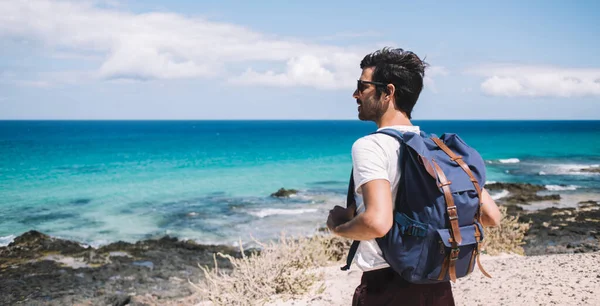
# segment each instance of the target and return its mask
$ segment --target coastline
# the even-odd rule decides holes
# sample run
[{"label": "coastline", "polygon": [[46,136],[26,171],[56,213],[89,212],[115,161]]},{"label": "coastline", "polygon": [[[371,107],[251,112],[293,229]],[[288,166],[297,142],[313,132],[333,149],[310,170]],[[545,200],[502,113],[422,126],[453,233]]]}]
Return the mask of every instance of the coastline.
[{"label": "coastline", "polygon": [[[0,247],[0,304],[28,303],[32,302],[52,305],[71,304],[110,304],[123,305],[127,302],[138,305],[153,305],[175,303],[192,304],[200,302],[201,298],[189,282],[196,284],[203,280],[203,271],[197,266],[214,267],[214,254],[220,252],[238,258],[242,255],[238,247],[222,245],[204,245],[171,237],[139,241],[135,243],[117,242],[97,248],[82,245],[76,242],[49,237],[41,233],[31,231],[17,237],[9,246]],[[548,276],[552,281],[553,265],[562,265],[581,253],[582,260],[599,262],[597,255],[600,250],[600,234],[598,228],[600,221],[600,203],[592,200],[575,203],[570,207],[533,210],[522,209],[529,203],[547,200],[540,186],[528,184],[489,184],[490,190],[498,192],[509,190],[508,195],[496,201],[507,209],[509,216],[519,216],[521,221],[531,225],[523,240],[526,257],[513,255],[496,257],[485,256],[501,272],[506,265],[506,275],[490,280],[473,281],[474,276],[457,284],[455,292],[458,301],[472,286],[484,291],[512,282],[511,273],[519,273],[519,267],[535,266],[534,257],[541,262],[548,261],[547,268],[534,273]],[[324,273],[324,294],[332,290],[341,293],[310,302],[316,305],[321,302],[331,305],[339,305],[334,300],[341,299],[340,305],[346,304],[344,290],[328,289],[329,283],[353,279],[359,271],[351,270],[348,275],[340,275],[338,263],[329,267],[317,268]],[[216,257],[220,270],[225,271],[231,268],[231,263],[224,258]],[[566,285],[579,289],[583,297],[587,297],[586,287],[581,287],[576,283]],[[526,289],[514,286],[509,289],[516,295]],[[341,283],[353,290],[350,281]],[[586,266],[593,275],[595,267]],[[303,305],[301,296],[295,305]],[[314,291],[323,287],[315,286]]]}]

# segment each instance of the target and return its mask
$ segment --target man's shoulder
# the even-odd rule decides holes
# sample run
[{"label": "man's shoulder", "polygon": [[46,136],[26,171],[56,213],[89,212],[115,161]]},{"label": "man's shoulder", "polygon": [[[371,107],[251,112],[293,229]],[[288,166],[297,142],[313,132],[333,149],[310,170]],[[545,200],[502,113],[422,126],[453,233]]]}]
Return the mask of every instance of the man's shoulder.
[{"label": "man's shoulder", "polygon": [[398,140],[388,135],[380,133],[374,133],[362,137],[356,140],[352,146],[353,150],[357,150],[371,148],[381,148],[381,149],[398,147],[399,145]]}]

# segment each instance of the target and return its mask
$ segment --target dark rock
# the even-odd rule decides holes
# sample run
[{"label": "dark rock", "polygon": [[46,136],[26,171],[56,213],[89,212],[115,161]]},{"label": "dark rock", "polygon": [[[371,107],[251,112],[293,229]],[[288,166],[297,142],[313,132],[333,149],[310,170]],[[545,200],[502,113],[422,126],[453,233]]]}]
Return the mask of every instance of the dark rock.
[{"label": "dark rock", "polygon": [[[23,302],[54,305],[79,304],[124,305],[128,297],[122,293],[135,291],[137,295],[151,294],[156,297],[165,299],[186,297],[192,293],[192,288],[168,281],[171,277],[197,282],[204,277],[198,265],[214,267],[214,254],[219,253],[241,257],[240,249],[227,246],[202,245],[191,241],[182,241],[169,236],[158,239],[139,241],[135,243],[117,242],[95,249],[91,247],[85,248],[75,242],[51,237],[40,232],[30,231],[16,238],[10,245],[0,248],[0,305],[12,305]],[[225,272],[231,269],[231,264],[227,259],[217,256],[216,260],[220,270]],[[55,260],[60,258],[76,262],[79,266],[68,266]],[[248,254],[254,250],[247,250]]]},{"label": "dark rock", "polygon": [[507,209],[507,214],[510,215],[519,215],[523,210],[523,208],[519,206],[515,205],[507,205],[505,206]]},{"label": "dark rock", "polygon": [[492,191],[497,191],[506,190],[511,193],[518,193],[516,194],[525,193],[535,193],[546,189],[544,186],[525,183],[494,183],[490,184],[486,184],[485,189]]},{"label": "dark rock", "polygon": [[527,194],[519,194],[521,195],[508,196],[499,200],[500,202],[504,202],[508,204],[528,204],[529,202],[544,201],[556,201],[561,199],[560,195],[556,194],[547,195]]},{"label": "dark rock", "polygon": [[496,191],[505,190],[509,191],[509,195],[498,200],[497,202],[510,205],[519,204],[527,204],[531,202],[542,201],[556,201],[561,199],[560,195],[556,194],[544,195],[538,195],[537,193],[546,189],[544,186],[540,185],[517,183],[493,183],[485,186],[486,190]]},{"label": "dark rock", "polygon": [[131,297],[128,295],[114,295],[109,297],[105,300],[107,305],[118,306],[123,306],[129,304],[131,301]]},{"label": "dark rock", "polygon": [[85,198],[80,198],[82,199],[76,199],[70,202],[70,204],[79,205],[89,204],[89,203],[93,200]]},{"label": "dark rock", "polygon": [[580,172],[595,173],[600,173],[600,167],[592,167],[590,168],[584,168],[579,170]]},{"label": "dark rock", "polygon": [[271,194],[271,197],[289,197],[289,196],[297,194],[298,191],[294,189],[289,189],[281,188],[276,192]]},{"label": "dark rock", "polygon": [[582,208],[583,209],[587,209],[600,208],[600,203],[597,202],[592,200],[587,200],[589,201],[583,201],[578,203],[578,207]]},{"label": "dark rock", "polygon": [[84,252],[91,248],[85,248],[78,243],[71,241],[54,238],[33,230],[16,237],[7,247],[0,248],[0,267],[10,259],[21,259],[21,260],[38,258],[49,253],[58,253],[68,255],[74,255]]},{"label": "dark rock", "polygon": [[598,236],[598,229],[600,226],[600,209],[553,208],[555,207],[541,210],[528,212],[523,211],[518,212],[521,222],[529,222],[531,226],[524,239],[525,244],[523,247],[525,251],[526,255],[538,255],[560,253],[568,253],[591,252],[600,250],[600,240]]}]

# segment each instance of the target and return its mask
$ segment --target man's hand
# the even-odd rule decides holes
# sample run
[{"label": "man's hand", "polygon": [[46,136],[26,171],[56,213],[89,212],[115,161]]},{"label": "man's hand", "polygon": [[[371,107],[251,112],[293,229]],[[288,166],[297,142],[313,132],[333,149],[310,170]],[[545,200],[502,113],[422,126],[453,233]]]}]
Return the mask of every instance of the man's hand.
[{"label": "man's hand", "polygon": [[354,213],[354,209],[349,209],[336,205],[331,211],[330,209],[329,215],[327,221],[327,226],[331,231],[335,233],[335,229],[336,227],[349,221],[353,218]]}]

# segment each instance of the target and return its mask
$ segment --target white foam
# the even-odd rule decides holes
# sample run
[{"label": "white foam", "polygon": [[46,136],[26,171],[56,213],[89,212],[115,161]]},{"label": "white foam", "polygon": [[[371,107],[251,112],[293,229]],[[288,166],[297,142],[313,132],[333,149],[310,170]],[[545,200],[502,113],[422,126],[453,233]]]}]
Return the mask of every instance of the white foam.
[{"label": "white foam", "polygon": [[509,195],[510,193],[506,190],[502,190],[502,191],[496,194],[492,195],[491,196],[493,200],[497,200],[505,197]]},{"label": "white foam", "polygon": [[581,170],[587,169],[598,168],[600,165],[595,165],[597,164],[592,165],[578,164],[559,164],[561,165],[556,165],[551,173],[553,174],[568,175],[596,175],[597,173],[582,171]]},{"label": "white foam", "polygon": [[513,164],[518,163],[521,161],[517,158],[510,158],[506,159],[499,159],[498,161],[503,164]]},{"label": "white foam", "polygon": [[485,182],[486,186],[488,184],[494,184],[498,182],[496,181],[487,181]]},{"label": "white foam", "polygon": [[558,185],[545,185],[545,187],[547,190],[554,191],[560,191],[575,190],[579,188],[579,186],[573,185],[564,186]]},{"label": "white foam", "polygon": [[317,211],[317,209],[275,209],[270,208],[266,209],[261,210],[248,212],[249,214],[262,218],[269,216],[276,215],[297,215],[307,213],[312,213]]},{"label": "white foam", "polygon": [[8,235],[10,236],[6,236],[0,237],[0,247],[6,246],[12,242],[16,236],[12,235]]},{"label": "white foam", "polygon": [[80,243],[80,245],[86,248],[89,247],[93,247],[91,248],[97,249],[103,246],[107,245],[111,243],[112,242],[106,239],[102,239],[100,240],[91,241],[89,244]]}]

